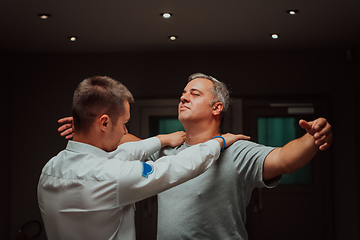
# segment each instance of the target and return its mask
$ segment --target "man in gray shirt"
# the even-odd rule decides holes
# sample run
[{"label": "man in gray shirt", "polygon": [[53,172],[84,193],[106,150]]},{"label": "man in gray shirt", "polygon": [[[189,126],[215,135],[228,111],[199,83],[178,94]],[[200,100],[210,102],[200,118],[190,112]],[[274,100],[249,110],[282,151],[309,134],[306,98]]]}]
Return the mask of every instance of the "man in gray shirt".
[{"label": "man in gray shirt", "polygon": [[[318,119],[312,122],[300,121],[300,126],[308,131],[304,136],[289,143],[283,147],[274,149],[247,141],[241,140],[224,150],[218,162],[214,165],[204,174],[172,189],[166,191],[158,195],[158,239],[162,240],[169,239],[247,239],[247,233],[245,228],[246,212],[246,207],[249,203],[252,191],[256,187],[273,187],[277,185],[282,174],[294,171],[308,163],[319,149],[324,150],[330,146],[332,139],[331,125],[324,119]],[[229,95],[225,85],[212,77],[200,73],[191,75],[181,97],[178,111],[179,117],[186,131],[186,142],[175,148],[166,148],[152,156],[153,161],[162,156],[173,155],[190,146],[209,139],[219,134],[219,130],[223,115],[229,106]]]},{"label": "man in gray shirt", "polygon": [[[274,187],[278,182],[278,178],[271,182],[262,182],[262,168],[264,159],[273,148],[263,146],[247,141],[240,140],[222,152],[220,161],[216,163],[208,169],[208,172],[177,187],[158,194],[158,239],[246,239],[247,234],[245,229],[246,207],[251,197],[251,192],[254,187]],[[180,146],[175,148],[165,148],[151,157],[154,161],[162,156],[168,156],[176,154],[190,146],[186,142]]]},{"label": "man in gray shirt", "polygon": [[[206,173],[183,184],[166,191],[158,195],[158,240],[194,239],[248,239],[245,227],[246,207],[249,202],[252,190],[256,187],[273,187],[277,185],[282,174],[292,172],[306,165],[319,150],[325,150],[331,145],[332,139],[331,125],[323,117],[310,122],[302,120],[298,124],[308,132],[302,137],[294,140],[280,148],[273,148],[242,140],[238,141],[224,151],[216,164],[210,167]],[[204,74],[198,73],[191,75],[181,97],[178,110],[179,118],[186,131],[186,142],[176,148],[165,148],[151,157],[155,162],[160,156],[173,155],[190,146],[210,139],[215,136],[220,135],[220,127],[223,117],[229,106],[229,93],[224,83]],[[123,140],[128,141],[137,140],[135,138]]]}]

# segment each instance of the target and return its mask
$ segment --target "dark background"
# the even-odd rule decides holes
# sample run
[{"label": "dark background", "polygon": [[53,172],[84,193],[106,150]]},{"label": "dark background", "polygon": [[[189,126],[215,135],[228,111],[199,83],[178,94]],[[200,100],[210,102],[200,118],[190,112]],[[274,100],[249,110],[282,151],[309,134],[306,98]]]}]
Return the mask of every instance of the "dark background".
[{"label": "dark background", "polygon": [[359,235],[359,118],[359,84],[360,70],[359,49],[352,49],[351,59],[344,49],[292,51],[232,52],[203,53],[199,52],[181,53],[128,53],[100,54],[80,53],[54,54],[0,52],[1,60],[0,68],[2,88],[1,95],[1,153],[2,151],[0,182],[1,192],[0,239],[14,239],[20,226],[30,220],[41,220],[37,202],[36,192],[37,182],[42,168],[47,161],[65,147],[66,141],[57,134],[57,119],[71,114],[71,103],[73,91],[79,82],[85,78],[96,75],[107,75],[124,83],[134,95],[135,99],[148,98],[176,98],[180,96],[189,75],[195,72],[203,72],[226,82],[231,88],[233,97],[245,97],[280,96],[284,97],[305,96],[325,96],[330,99],[331,120],[334,136],[333,144],[330,150],[331,156],[332,179],[327,183],[333,188],[333,210],[335,239],[358,239]]}]

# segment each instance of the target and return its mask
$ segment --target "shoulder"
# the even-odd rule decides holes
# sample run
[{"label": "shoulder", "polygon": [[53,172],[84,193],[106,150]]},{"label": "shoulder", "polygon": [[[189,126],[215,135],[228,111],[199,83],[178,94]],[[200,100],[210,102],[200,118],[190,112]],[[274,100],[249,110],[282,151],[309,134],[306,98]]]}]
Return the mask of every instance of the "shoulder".
[{"label": "shoulder", "polygon": [[246,140],[239,140],[233,143],[233,144],[226,148],[226,150],[237,151],[248,148],[261,148],[266,146],[257,143]]},{"label": "shoulder", "polygon": [[124,161],[114,158],[110,158],[97,156],[91,153],[79,153],[66,151],[62,151],[56,156],[51,159],[44,167],[42,173],[58,178],[69,179],[94,180],[98,181],[105,180],[115,180],[119,178],[119,173],[126,170],[134,168],[135,164],[131,161]]},{"label": "shoulder", "polygon": [[155,161],[156,160],[161,157],[166,156],[170,156],[178,154],[180,152],[188,147],[186,144],[183,144],[176,147],[173,147],[167,146],[163,148],[159,151],[152,155],[152,157]]},{"label": "shoulder", "polygon": [[225,154],[234,158],[234,161],[238,160],[247,159],[258,159],[260,158],[264,160],[267,155],[275,148],[267,146],[266,146],[253,142],[245,140],[239,140],[227,148],[225,149],[223,154],[225,155]]}]

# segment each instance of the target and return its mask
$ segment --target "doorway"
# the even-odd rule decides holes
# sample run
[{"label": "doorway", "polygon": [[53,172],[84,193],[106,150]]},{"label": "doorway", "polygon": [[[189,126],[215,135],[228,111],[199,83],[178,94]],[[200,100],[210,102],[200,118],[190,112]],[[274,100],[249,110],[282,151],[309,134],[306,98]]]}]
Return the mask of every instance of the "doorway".
[{"label": "doorway", "polygon": [[[280,183],[275,189],[254,189],[251,200],[247,209],[247,221],[246,225],[250,240],[271,239],[290,239],[294,240],[301,239],[333,239],[332,216],[331,169],[330,155],[328,151],[318,153],[307,165],[293,173],[283,175]],[[321,116],[329,119],[326,101],[312,99],[287,101],[279,99],[258,100],[248,99],[244,101],[244,131],[251,136],[253,141],[269,146],[280,147],[306,133],[298,124],[300,119],[311,121]]]}]

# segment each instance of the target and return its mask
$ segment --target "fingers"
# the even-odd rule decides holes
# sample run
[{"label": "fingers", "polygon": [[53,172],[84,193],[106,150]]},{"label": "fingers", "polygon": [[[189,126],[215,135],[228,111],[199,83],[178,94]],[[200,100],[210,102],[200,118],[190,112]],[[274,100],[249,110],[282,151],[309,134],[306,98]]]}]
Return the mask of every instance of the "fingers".
[{"label": "fingers", "polygon": [[178,131],[170,134],[161,134],[156,136],[160,139],[162,147],[167,146],[175,147],[182,144],[186,139],[186,133],[182,131]]},{"label": "fingers", "polygon": [[332,132],[329,133],[329,134],[322,136],[319,140],[318,138],[315,142],[315,143],[318,147],[319,145],[319,150],[323,151],[329,148],[332,142]]},{"label": "fingers", "polygon": [[315,145],[319,146],[319,150],[323,151],[329,148],[331,144],[332,140],[332,128],[325,118],[319,118],[315,120],[310,122],[306,122],[305,120],[301,120],[299,121],[299,125],[315,138]]},{"label": "fingers", "polygon": [[58,123],[71,123],[73,121],[73,117],[64,117],[66,118],[62,118],[58,120]]},{"label": "fingers", "polygon": [[59,127],[57,131],[60,132],[60,136],[65,136],[65,140],[66,138],[67,140],[73,138],[74,134],[73,117],[66,117],[58,120],[58,123],[63,123],[63,125]]},{"label": "fingers", "polygon": [[178,136],[177,137],[185,138],[186,137],[186,133],[183,131],[179,131],[175,132],[168,135]]},{"label": "fingers", "polygon": [[59,127],[57,131],[60,132],[64,131],[64,130],[72,128],[72,124],[68,123],[70,124],[65,124]]},{"label": "fingers", "polygon": [[316,133],[314,134],[314,138],[317,139],[321,139],[322,137],[330,134],[332,130],[331,130],[332,128],[330,124],[326,122],[325,125],[326,126],[317,125],[320,126],[316,129],[318,129]]},{"label": "fingers", "polygon": [[308,122],[304,120],[300,120],[299,123],[300,127],[301,127],[307,131],[308,133],[312,135],[317,139],[321,138],[322,136],[328,134],[330,131],[331,133],[331,126],[327,121],[327,120],[323,118],[320,118],[313,121]]},{"label": "fingers", "polygon": [[227,134],[223,134],[222,137],[224,137],[226,145],[225,147],[227,147],[231,145],[235,142],[239,140],[249,140],[250,138],[251,137],[241,134],[237,134],[237,135],[229,133],[225,133]]},{"label": "fingers", "polygon": [[318,147],[319,145],[319,150],[323,151],[329,148],[331,144],[332,140],[332,128],[330,124],[324,118],[320,118],[316,120],[316,124],[314,127],[316,131],[317,132],[313,135],[315,139],[315,143]]},{"label": "fingers", "polygon": [[326,143],[322,145],[319,147],[319,150],[323,151],[327,150],[330,146],[330,144],[328,143]]},{"label": "fingers", "polygon": [[63,136],[68,135],[70,134],[73,135],[73,130],[70,128],[67,129],[59,134],[61,135],[59,136]]},{"label": "fingers", "polygon": [[65,139],[68,139],[66,140],[73,138],[74,134],[74,133],[71,134],[66,136]]},{"label": "fingers", "polygon": [[312,122],[308,122],[302,119],[299,121],[299,123],[300,127],[306,130],[310,129],[311,127]]},{"label": "fingers", "polygon": [[249,140],[252,138],[250,136],[242,135],[244,134],[239,134],[238,136],[238,140]]}]

